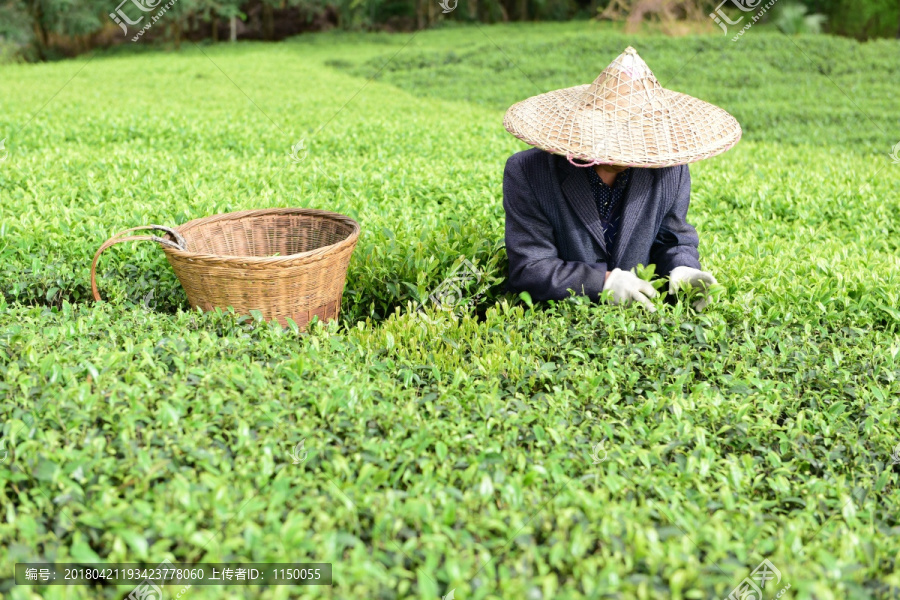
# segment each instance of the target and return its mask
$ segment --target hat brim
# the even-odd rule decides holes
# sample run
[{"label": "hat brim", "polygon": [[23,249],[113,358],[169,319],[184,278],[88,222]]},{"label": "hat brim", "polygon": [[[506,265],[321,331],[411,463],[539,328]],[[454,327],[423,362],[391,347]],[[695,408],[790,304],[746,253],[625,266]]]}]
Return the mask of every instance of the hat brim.
[{"label": "hat brim", "polygon": [[526,99],[511,106],[504,117],[504,125],[509,132],[526,143],[552,153],[589,163],[654,168],[692,163],[724,152],[734,146],[742,137],[741,127],[734,117],[719,107],[688,95],[662,88],[649,99],[622,105],[586,108],[582,100],[591,85],[587,84],[553,91]]}]

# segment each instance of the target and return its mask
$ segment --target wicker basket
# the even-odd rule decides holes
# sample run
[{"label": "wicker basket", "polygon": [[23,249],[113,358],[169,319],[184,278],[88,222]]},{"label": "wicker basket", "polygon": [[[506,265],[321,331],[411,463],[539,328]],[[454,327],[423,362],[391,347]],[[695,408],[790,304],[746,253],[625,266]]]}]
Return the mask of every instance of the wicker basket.
[{"label": "wicker basket", "polygon": [[[185,290],[190,304],[205,310],[233,307],[238,314],[248,314],[250,310],[260,310],[265,320],[276,320],[285,327],[290,317],[303,331],[314,315],[323,321],[335,319],[339,312],[348,264],[360,232],[359,224],[345,215],[326,211],[296,208],[239,211],[193,220],[174,229],[155,225],[132,228],[115,235],[98,249],[91,266],[91,284],[95,300],[100,300],[96,279],[96,269],[100,255],[109,247],[120,242],[136,240],[151,240],[162,244],[168,260]],[[147,235],[121,236],[140,229],[167,231],[166,238]]]}]

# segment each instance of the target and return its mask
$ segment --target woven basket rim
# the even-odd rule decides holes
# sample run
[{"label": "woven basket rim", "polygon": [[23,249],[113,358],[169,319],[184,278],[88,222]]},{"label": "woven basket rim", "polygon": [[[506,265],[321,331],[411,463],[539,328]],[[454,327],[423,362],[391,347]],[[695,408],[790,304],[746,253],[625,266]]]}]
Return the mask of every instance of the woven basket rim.
[{"label": "woven basket rim", "polygon": [[199,253],[168,247],[162,248],[167,253],[184,259],[205,260],[246,264],[281,266],[285,263],[302,262],[312,262],[329,258],[339,251],[355,245],[361,230],[359,223],[353,219],[343,214],[325,210],[293,207],[284,208],[252,209],[218,214],[194,219],[175,228],[183,237],[188,237],[190,229],[217,221],[228,221],[274,214],[294,214],[339,221],[350,226],[351,230],[348,236],[338,242],[300,253],[274,257],[259,257],[253,256]]}]

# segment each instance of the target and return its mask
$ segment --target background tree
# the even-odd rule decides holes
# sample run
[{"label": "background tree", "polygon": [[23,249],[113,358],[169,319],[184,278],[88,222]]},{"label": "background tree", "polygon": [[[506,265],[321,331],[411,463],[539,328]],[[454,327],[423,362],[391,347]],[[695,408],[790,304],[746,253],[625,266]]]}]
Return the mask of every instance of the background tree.
[{"label": "background tree", "polygon": [[[384,29],[390,31],[431,28],[444,21],[477,21],[485,23],[539,20],[562,20],[599,16],[628,22],[633,29],[650,20],[688,26],[663,28],[669,33],[676,34],[694,24],[709,24],[708,14],[718,3],[713,0],[459,0],[458,9],[448,14],[441,12],[438,0],[178,0],[165,14],[157,25],[142,35],[141,42],[167,42],[179,46],[183,39],[218,41],[222,38],[276,40],[303,32],[337,27],[350,30]],[[8,60],[11,53],[27,60],[49,60],[84,52],[94,47],[120,43],[126,39],[109,17],[121,0],[0,0],[0,60]],[[787,8],[791,2],[807,7],[803,19],[822,13],[827,19],[823,27],[826,32],[866,39],[877,37],[900,37],[900,0],[780,0],[770,19],[781,10],[788,10],[787,16],[801,14],[800,10]]]}]

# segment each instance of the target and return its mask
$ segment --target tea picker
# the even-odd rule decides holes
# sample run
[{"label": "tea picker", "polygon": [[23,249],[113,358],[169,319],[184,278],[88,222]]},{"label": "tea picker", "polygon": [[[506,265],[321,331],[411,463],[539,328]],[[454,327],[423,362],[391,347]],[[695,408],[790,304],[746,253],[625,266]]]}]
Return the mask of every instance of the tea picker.
[{"label": "tea picker", "polygon": [[521,101],[508,109],[503,122],[508,131],[534,148],[513,155],[506,163],[503,186],[510,291],[526,291],[536,300],[567,298],[570,290],[595,300],[608,289],[615,303],[639,302],[652,311],[656,289],[633,272],[638,265],[656,264],[656,274],[668,278],[670,295],[685,286],[699,289],[702,297],[693,304],[700,311],[708,304],[708,287],[718,282],[712,274],[701,269],[697,230],[687,222],[691,180],[687,164],[723,153],[738,143],[742,132],[737,120],[721,108],[690,96],[663,88],[633,47],[628,47],[592,83],[553,91]]}]

